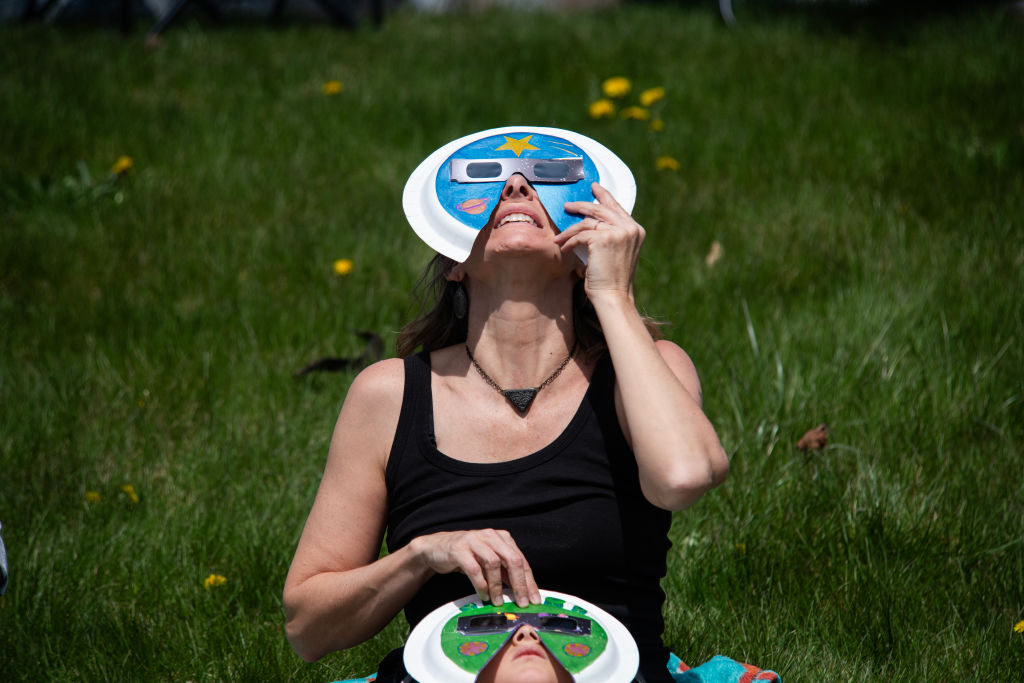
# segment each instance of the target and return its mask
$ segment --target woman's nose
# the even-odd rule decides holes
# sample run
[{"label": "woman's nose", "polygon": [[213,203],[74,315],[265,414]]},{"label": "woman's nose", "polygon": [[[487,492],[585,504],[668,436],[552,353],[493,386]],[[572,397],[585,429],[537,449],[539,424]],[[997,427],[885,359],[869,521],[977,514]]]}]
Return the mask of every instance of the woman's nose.
[{"label": "woman's nose", "polygon": [[532,199],[535,192],[531,185],[521,173],[514,173],[506,182],[502,192],[502,199]]}]

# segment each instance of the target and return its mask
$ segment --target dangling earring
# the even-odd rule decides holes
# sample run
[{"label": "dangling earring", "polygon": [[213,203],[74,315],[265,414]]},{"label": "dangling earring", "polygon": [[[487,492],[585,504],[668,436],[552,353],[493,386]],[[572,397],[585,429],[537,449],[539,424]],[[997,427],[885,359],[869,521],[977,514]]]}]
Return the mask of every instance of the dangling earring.
[{"label": "dangling earring", "polygon": [[466,317],[468,310],[468,298],[464,286],[460,283],[458,283],[453,299],[453,310],[455,318],[460,320]]}]

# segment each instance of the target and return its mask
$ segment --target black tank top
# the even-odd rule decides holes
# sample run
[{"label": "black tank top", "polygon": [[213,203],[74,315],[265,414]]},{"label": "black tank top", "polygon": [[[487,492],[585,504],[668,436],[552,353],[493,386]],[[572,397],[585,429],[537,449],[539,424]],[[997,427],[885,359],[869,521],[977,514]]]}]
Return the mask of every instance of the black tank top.
[{"label": "black tank top", "polygon": [[[596,367],[589,388],[569,425],[551,444],[530,455],[502,463],[471,463],[450,458],[437,450],[434,429],[429,353],[405,358],[405,388],[400,417],[385,473],[388,496],[387,543],[392,552],[419,536],[440,531],[490,528],[507,530],[525,555],[540,588],[577,595],[605,609],[626,625],[640,647],[642,674],[648,682],[671,680],[665,667],[669,652],[661,643],[663,593],[659,581],[665,574],[671,513],[651,505],[642,495],[635,458],[621,431],[614,407],[614,370],[607,356]],[[473,592],[472,586],[462,573],[432,576],[405,607],[405,616],[412,627],[436,607]]]}]

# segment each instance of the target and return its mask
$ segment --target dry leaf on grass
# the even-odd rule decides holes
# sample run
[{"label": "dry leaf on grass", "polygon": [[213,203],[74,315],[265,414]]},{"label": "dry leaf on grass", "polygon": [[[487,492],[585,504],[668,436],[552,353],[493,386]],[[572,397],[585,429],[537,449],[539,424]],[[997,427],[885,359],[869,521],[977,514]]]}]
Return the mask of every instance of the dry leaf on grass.
[{"label": "dry leaf on grass", "polygon": [[827,442],[829,431],[827,423],[823,423],[811,429],[804,434],[797,443],[796,447],[800,450],[816,450],[824,448]]}]

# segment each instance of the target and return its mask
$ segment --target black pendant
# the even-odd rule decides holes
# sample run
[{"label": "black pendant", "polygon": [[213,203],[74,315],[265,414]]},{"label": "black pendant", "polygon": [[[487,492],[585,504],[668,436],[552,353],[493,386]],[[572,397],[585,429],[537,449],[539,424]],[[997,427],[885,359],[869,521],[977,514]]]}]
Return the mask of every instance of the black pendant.
[{"label": "black pendant", "polygon": [[520,413],[525,413],[531,404],[538,392],[538,388],[526,388],[520,389],[503,390],[502,393],[508,401],[512,403]]}]

